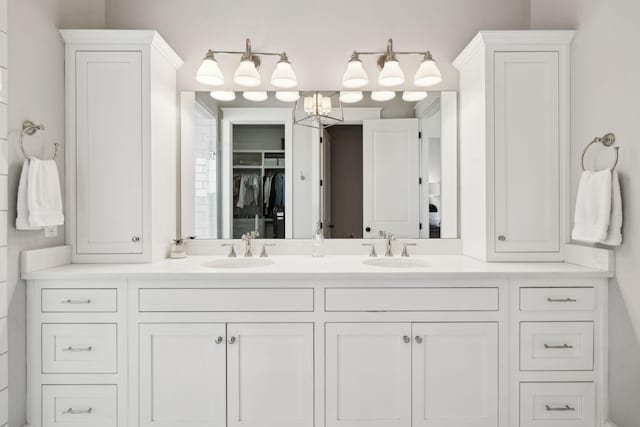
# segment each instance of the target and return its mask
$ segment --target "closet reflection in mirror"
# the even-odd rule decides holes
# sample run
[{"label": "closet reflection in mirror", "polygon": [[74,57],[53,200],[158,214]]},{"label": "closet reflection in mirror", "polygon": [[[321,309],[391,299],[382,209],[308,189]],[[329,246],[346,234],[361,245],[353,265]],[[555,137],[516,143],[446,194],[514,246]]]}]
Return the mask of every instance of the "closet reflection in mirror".
[{"label": "closet reflection in mirror", "polygon": [[[337,92],[320,92],[332,101],[329,114],[333,119],[319,124],[312,111],[304,105],[304,96],[311,97],[314,93],[302,92],[299,102],[282,102],[271,92],[264,102],[246,100],[241,93],[233,94],[233,100],[224,101],[213,99],[209,92],[184,92],[181,96],[181,235],[204,239],[236,239],[251,231],[257,231],[261,239],[310,238],[319,223],[326,238],[377,238],[382,230],[403,238],[457,238],[457,101],[455,92],[430,92],[427,98],[418,102],[405,102],[399,92],[391,101],[375,102],[367,92],[358,103],[341,103]],[[325,99],[322,111],[327,112],[328,103]]]}]

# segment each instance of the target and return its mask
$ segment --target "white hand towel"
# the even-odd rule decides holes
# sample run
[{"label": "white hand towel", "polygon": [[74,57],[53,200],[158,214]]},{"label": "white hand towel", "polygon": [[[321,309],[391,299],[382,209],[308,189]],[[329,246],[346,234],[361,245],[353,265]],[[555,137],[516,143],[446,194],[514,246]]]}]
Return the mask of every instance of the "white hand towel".
[{"label": "white hand towel", "polygon": [[622,235],[621,230],[623,222],[622,205],[622,201],[621,192],[618,174],[614,171],[612,175],[611,206],[609,224],[606,238],[600,241],[600,243],[611,246],[620,246],[622,243]]},{"label": "white hand towel", "polygon": [[61,194],[58,171],[54,160],[40,160],[32,157],[29,164],[27,200],[29,212],[29,224],[33,227],[47,227],[64,224],[64,220]]},{"label": "white hand towel", "polygon": [[612,193],[612,175],[609,169],[600,171],[584,171],[581,176],[578,189],[575,211],[575,222],[571,237],[575,240],[593,243],[600,242],[606,239],[611,215]]},{"label": "white hand towel", "polygon": [[24,162],[20,177],[17,199],[17,206],[16,229],[21,230],[38,230],[43,228],[41,227],[32,227],[29,222],[29,211],[27,198],[28,190],[29,160],[27,158]]}]

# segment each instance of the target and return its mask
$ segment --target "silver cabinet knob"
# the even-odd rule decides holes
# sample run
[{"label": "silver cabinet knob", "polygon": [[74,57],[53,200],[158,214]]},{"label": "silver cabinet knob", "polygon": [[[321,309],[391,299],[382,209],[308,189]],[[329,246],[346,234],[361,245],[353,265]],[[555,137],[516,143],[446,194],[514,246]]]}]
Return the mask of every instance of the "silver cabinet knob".
[{"label": "silver cabinet knob", "polygon": [[130,239],[133,240],[131,241],[135,243],[140,242],[140,237],[138,236],[134,236]]},{"label": "silver cabinet knob", "polygon": [[218,336],[215,340],[216,345],[217,344],[221,344],[223,341],[224,340],[222,336]]},{"label": "silver cabinet knob", "polygon": [[403,335],[403,342],[405,343],[409,343],[411,342],[411,338],[410,337],[405,335],[404,337]]},{"label": "silver cabinet knob", "polygon": [[230,344],[234,344],[236,341],[236,337],[233,337],[233,336],[229,338],[228,343]]},{"label": "silver cabinet knob", "polygon": [[506,241],[506,236],[502,235],[501,235],[499,237],[498,235],[498,240],[502,242]]},{"label": "silver cabinet knob", "polygon": [[423,338],[420,336],[416,336],[415,338],[415,342],[419,344],[421,344],[423,342]]}]

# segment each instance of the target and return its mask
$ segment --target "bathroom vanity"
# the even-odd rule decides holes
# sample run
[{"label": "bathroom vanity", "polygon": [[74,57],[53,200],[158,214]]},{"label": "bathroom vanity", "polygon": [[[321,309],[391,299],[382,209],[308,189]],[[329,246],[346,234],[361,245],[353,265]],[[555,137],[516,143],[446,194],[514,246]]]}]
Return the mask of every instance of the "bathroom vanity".
[{"label": "bathroom vanity", "polygon": [[378,258],[368,266],[364,256],[329,256],[323,259],[281,255],[266,260],[199,256],[147,265],[69,265],[24,275],[28,282],[29,421],[31,426],[198,426],[304,427],[321,426],[457,427],[462,426],[601,426],[606,414],[606,355],[607,271],[560,263],[485,263],[461,256],[418,256],[410,258]]}]

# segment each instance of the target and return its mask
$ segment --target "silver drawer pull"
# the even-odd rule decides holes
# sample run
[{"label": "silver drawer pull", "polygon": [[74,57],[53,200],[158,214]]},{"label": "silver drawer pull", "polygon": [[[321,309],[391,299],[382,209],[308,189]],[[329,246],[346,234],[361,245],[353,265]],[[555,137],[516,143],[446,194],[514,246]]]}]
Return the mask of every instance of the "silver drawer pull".
[{"label": "silver drawer pull", "polygon": [[565,343],[566,344],[558,345],[554,345],[544,344],[545,349],[573,349],[574,347]]},{"label": "silver drawer pull", "polygon": [[566,405],[563,407],[552,407],[548,405],[545,405],[546,410],[549,411],[575,411],[575,408],[572,407],[568,405]]},{"label": "silver drawer pull", "polygon": [[92,346],[84,347],[82,348],[69,346],[69,347],[64,348],[63,351],[76,352],[89,352],[93,351],[93,350]]},{"label": "silver drawer pull", "polygon": [[65,414],[77,415],[84,414],[91,414],[93,410],[91,407],[90,408],[82,410],[72,409],[74,408],[69,408],[64,411]]},{"label": "silver drawer pull", "polygon": [[409,344],[407,343],[411,343],[411,339],[410,337],[405,335],[402,339],[403,339],[403,342]]},{"label": "silver drawer pull", "polygon": [[233,336],[229,338],[228,341],[229,344],[233,344],[236,343],[236,337]]},{"label": "silver drawer pull", "polygon": [[69,299],[61,301],[64,304],[91,304],[92,302],[92,300],[91,299],[83,300],[76,300]]},{"label": "silver drawer pull", "polygon": [[563,302],[561,303],[568,302],[577,302],[577,300],[569,297],[560,299],[555,299],[548,297],[547,300],[549,302]]}]

